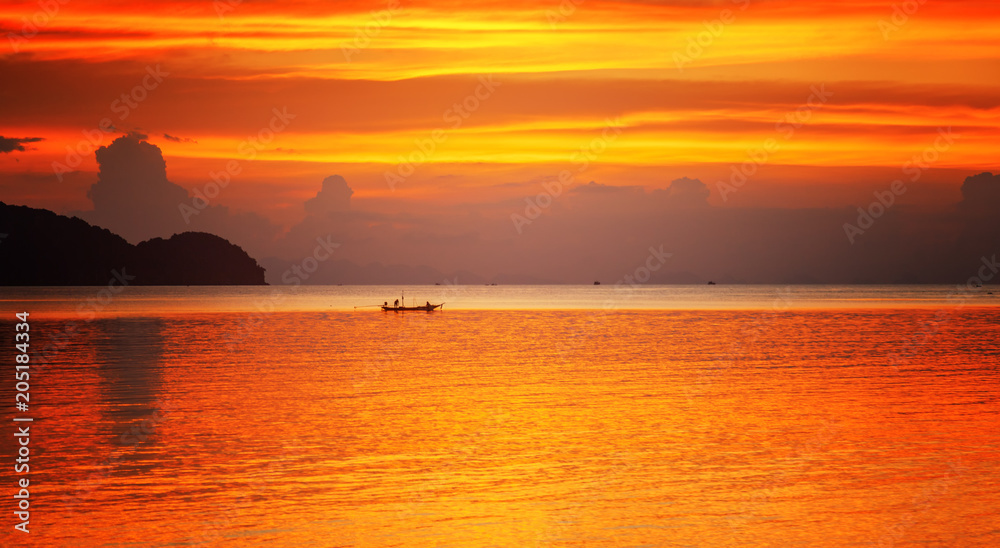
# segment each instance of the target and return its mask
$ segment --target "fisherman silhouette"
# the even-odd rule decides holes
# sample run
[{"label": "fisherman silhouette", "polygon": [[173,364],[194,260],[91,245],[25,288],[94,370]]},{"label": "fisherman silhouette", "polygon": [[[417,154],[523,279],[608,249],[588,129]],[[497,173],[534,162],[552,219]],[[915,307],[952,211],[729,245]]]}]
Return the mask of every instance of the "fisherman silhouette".
[{"label": "fisherman silhouette", "polygon": [[399,304],[399,300],[397,299],[396,301],[395,299],[394,306],[398,308]]}]

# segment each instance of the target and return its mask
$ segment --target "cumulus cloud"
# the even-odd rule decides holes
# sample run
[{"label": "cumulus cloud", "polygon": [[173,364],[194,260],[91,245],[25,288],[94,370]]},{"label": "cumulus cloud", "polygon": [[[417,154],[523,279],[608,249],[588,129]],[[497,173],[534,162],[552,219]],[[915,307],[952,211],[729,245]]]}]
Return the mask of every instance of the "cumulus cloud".
[{"label": "cumulus cloud", "polygon": [[332,175],[323,180],[321,189],[314,198],[307,200],[304,205],[307,214],[312,215],[324,215],[331,212],[337,212],[348,211],[350,208],[350,201],[353,191],[342,176],[338,175]]},{"label": "cumulus cloud", "polygon": [[692,179],[687,177],[683,177],[678,179],[673,180],[666,191],[668,200],[671,204],[689,206],[707,206],[710,194],[710,190],[703,182],[698,179]]},{"label": "cumulus cloud", "polygon": [[960,207],[966,211],[975,212],[985,212],[1000,213],[1000,174],[994,175],[988,171],[977,175],[966,178],[961,189],[963,197]]},{"label": "cumulus cloud", "polygon": [[187,190],[169,181],[166,175],[166,165],[159,148],[130,133],[97,150],[96,156],[99,167],[98,180],[88,191],[87,196],[94,204],[94,209],[90,216],[90,220],[121,235],[133,243],[153,237],[168,237],[178,230],[180,219],[176,205],[189,199]]},{"label": "cumulus cloud", "polygon": [[970,264],[970,259],[979,256],[991,258],[1000,253],[1000,189],[1000,174],[995,175],[988,172],[966,177],[961,188],[963,199],[957,206],[958,220],[961,231],[959,238],[949,249],[949,261],[961,264]]},{"label": "cumulus cloud", "polygon": [[302,203],[306,214],[279,237],[277,228],[256,214],[232,211],[215,203],[203,209],[185,226],[177,210],[179,203],[192,203],[188,191],[168,180],[165,162],[157,146],[126,135],[98,152],[100,174],[90,193],[95,210],[82,216],[133,241],[188,230],[201,230],[217,234],[243,247],[255,258],[288,265],[312,254],[318,238],[343,244],[307,283],[347,279],[340,270],[358,267],[360,272],[374,264],[429,267],[438,272],[468,271],[485,279],[590,283],[596,279],[612,283],[645,264],[652,247],[674,255],[652,275],[648,283],[703,283],[707,280],[737,283],[938,283],[964,280],[982,264],[981,258],[1000,253],[1000,234],[994,216],[970,210],[995,211],[1000,202],[998,177],[988,173],[969,177],[962,188],[964,197],[956,213],[955,204],[925,210],[898,203],[865,228],[854,244],[845,236],[844,223],[857,223],[857,207],[784,209],[719,207],[708,204],[708,187],[697,178],[674,179],[666,189],[649,191],[640,186],[588,183],[551,197],[518,233],[510,217],[526,209],[524,197],[483,204],[441,204],[422,202],[419,208],[388,202],[361,210],[351,207],[353,191],[343,176],[327,176],[316,195]]},{"label": "cumulus cloud", "polygon": [[23,145],[27,143],[39,142],[45,139],[40,137],[16,138],[7,138],[0,135],[0,153],[9,153],[13,151],[25,151],[26,149]]},{"label": "cumulus cloud", "polygon": [[133,243],[155,237],[169,237],[173,234],[191,230],[214,233],[244,247],[250,254],[259,253],[274,238],[278,228],[256,213],[234,212],[223,206],[213,204],[198,210],[197,214],[189,216],[190,223],[186,222],[180,210],[182,205],[191,206],[192,200],[186,189],[168,180],[165,161],[159,147],[140,138],[142,134],[131,132],[96,150],[96,156],[99,167],[98,178],[86,194],[94,206],[93,210],[78,214],[84,219],[115,232]]}]

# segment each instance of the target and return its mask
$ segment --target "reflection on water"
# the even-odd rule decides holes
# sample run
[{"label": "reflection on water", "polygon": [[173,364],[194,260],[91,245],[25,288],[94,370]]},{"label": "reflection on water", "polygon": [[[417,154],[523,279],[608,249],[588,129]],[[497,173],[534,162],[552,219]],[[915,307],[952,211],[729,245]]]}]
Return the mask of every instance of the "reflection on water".
[{"label": "reflection on water", "polygon": [[249,314],[241,326],[250,330],[265,315],[277,311],[323,312],[365,310],[403,296],[406,304],[445,303],[444,310],[654,310],[827,309],[973,306],[978,307],[1000,307],[1000,291],[994,292],[991,286],[975,288],[945,285],[889,286],[769,286],[765,285],[699,286],[655,285],[472,286],[451,284],[446,281],[445,285],[426,286],[273,286],[131,287],[110,299],[96,299],[98,287],[0,288],[0,302],[11,309],[26,309],[48,317],[59,315],[75,318],[147,316],[152,311],[162,314],[186,314],[211,311]]},{"label": "reflection on water", "polygon": [[[32,380],[37,466],[32,468],[34,545],[111,546],[681,546],[1000,546],[1000,504],[997,375],[1000,316],[993,308],[966,308],[938,317],[935,309],[903,308],[878,310],[454,311],[401,315],[376,311],[268,313],[234,345],[226,337],[248,323],[251,314],[173,313],[85,322]],[[34,321],[32,333],[60,332],[66,319]],[[14,485],[5,466],[3,485]]]},{"label": "reflection on water", "polygon": [[163,342],[162,330],[164,323],[161,319],[137,318],[128,318],[116,320],[98,320],[94,322],[94,335],[87,344],[94,353],[93,361],[89,363],[79,363],[83,367],[93,367],[100,377],[99,386],[102,401],[108,402],[101,409],[103,422],[114,424],[133,420],[151,413],[162,382]]}]

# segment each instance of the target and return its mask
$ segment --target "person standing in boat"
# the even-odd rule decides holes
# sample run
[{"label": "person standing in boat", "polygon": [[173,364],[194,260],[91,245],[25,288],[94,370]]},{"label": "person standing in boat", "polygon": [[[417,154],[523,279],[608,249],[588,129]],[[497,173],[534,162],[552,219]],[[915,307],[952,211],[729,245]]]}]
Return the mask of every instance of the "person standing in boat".
[{"label": "person standing in boat", "polygon": [[398,308],[399,306],[399,301],[397,298],[394,303],[394,307]]}]

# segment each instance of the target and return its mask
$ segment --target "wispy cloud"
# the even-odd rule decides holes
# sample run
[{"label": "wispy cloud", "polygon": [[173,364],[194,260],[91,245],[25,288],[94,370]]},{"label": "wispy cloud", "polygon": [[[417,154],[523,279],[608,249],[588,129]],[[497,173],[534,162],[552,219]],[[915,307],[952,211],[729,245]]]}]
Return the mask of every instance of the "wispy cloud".
[{"label": "wispy cloud", "polygon": [[15,151],[27,151],[23,144],[41,141],[45,139],[40,137],[16,138],[9,138],[0,136],[0,153],[9,153]]}]

